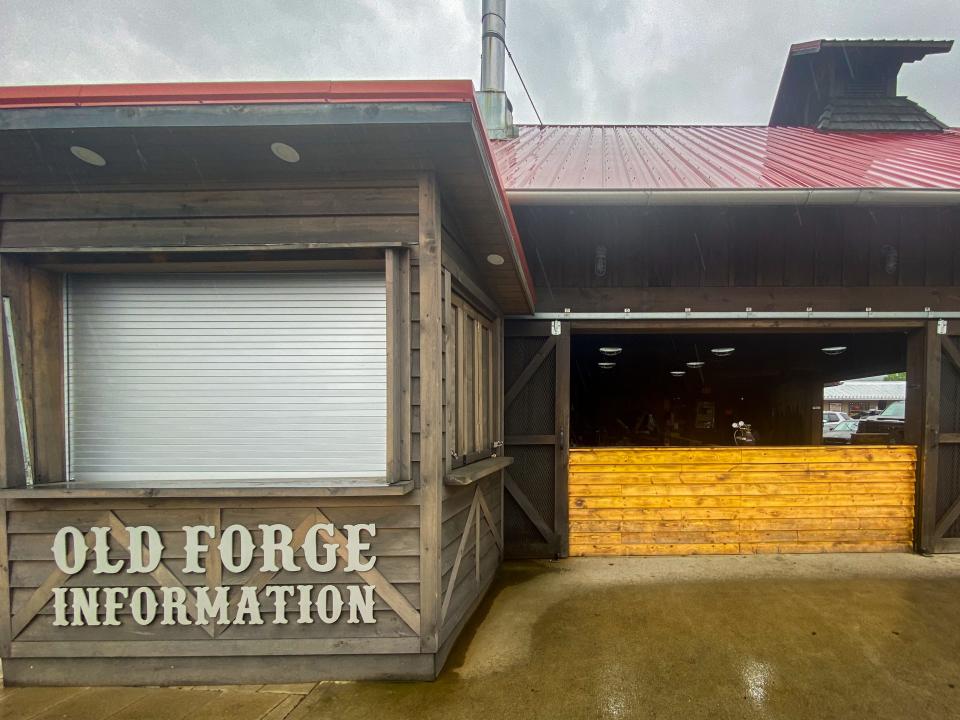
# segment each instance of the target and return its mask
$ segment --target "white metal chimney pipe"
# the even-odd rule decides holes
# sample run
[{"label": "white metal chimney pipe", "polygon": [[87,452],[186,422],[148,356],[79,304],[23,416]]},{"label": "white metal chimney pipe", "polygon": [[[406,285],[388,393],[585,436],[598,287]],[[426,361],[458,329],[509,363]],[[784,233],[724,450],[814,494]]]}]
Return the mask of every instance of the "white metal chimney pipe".
[{"label": "white metal chimney pipe", "polygon": [[505,88],[505,64],[506,0],[482,0],[482,50],[480,91],[496,91],[503,92]]}]

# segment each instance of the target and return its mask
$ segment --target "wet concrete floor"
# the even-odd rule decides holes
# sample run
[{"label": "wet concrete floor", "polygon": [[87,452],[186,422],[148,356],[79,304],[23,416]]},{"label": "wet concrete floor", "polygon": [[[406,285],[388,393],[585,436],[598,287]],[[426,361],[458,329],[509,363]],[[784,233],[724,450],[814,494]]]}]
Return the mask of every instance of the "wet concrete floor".
[{"label": "wet concrete floor", "polygon": [[907,554],[585,559],[505,564],[494,590],[462,637],[442,676],[434,683],[318,683],[314,685],[176,689],[136,688],[21,688],[0,690],[0,718],[170,718],[226,718],[244,720],[516,718],[746,718],[960,718],[960,556],[921,557]]}]

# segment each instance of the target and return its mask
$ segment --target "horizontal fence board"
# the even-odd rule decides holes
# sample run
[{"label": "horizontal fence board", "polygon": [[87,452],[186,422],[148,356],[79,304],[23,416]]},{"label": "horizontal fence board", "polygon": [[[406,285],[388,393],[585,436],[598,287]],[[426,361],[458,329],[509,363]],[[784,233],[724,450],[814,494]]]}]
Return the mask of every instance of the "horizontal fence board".
[{"label": "horizontal fence board", "polygon": [[861,447],[679,448],[583,448],[570,452],[570,555],[601,555],[716,554],[775,552],[878,551],[910,549],[912,542],[915,493],[915,449],[909,446]]}]

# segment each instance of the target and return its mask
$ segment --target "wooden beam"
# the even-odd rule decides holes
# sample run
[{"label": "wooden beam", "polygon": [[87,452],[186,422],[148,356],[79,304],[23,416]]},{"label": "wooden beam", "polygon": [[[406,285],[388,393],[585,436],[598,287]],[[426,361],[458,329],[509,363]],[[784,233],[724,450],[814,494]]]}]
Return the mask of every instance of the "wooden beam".
[{"label": "wooden beam", "polygon": [[442,355],[443,348],[442,257],[440,196],[435,176],[425,172],[419,179],[419,255],[420,371],[420,482],[421,513],[420,536],[421,591],[421,649],[425,652],[436,652],[438,648],[441,612],[441,525],[443,477],[445,464],[443,456],[443,426],[444,418],[442,384],[443,380]]}]

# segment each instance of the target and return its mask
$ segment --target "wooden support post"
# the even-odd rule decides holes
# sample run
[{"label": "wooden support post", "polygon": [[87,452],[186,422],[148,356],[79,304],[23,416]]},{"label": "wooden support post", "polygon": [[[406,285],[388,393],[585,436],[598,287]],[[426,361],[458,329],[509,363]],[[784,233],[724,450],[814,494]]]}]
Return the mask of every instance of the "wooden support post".
[{"label": "wooden support post", "polygon": [[405,249],[386,249],[387,346],[388,383],[387,414],[388,427],[387,438],[387,465],[389,482],[409,481],[411,473],[410,445],[411,429],[410,314],[409,251]]},{"label": "wooden support post", "polygon": [[930,553],[934,552],[935,536],[938,468],[939,470],[939,444],[937,435],[939,430],[941,372],[941,341],[936,330],[936,321],[930,321],[927,325],[925,335],[923,413],[923,434],[918,452],[918,461],[920,477],[919,488],[919,514],[917,518],[919,526],[919,543],[921,552]]},{"label": "wooden support post", "polygon": [[[504,424],[504,357],[503,353],[504,339],[504,320],[498,316],[493,325],[494,359],[493,384],[493,442],[501,442],[498,454],[506,454]],[[504,536],[504,474],[502,470],[497,475],[499,486],[497,491],[500,496],[499,531],[491,524],[491,531],[498,539],[501,562],[503,558]]]},{"label": "wooden support post", "polygon": [[556,442],[555,453],[555,518],[554,527],[557,539],[557,553],[559,557],[566,557],[568,553],[569,526],[568,517],[568,497],[570,390],[570,370],[571,332],[570,323],[564,321],[561,325],[561,334],[556,338],[555,373],[556,378],[555,419]]},{"label": "wooden support post", "polygon": [[452,277],[450,272],[445,270],[443,276],[444,353],[444,376],[445,430],[444,465],[447,473],[453,468],[453,453],[457,451],[457,440],[458,436],[455,411],[457,407],[456,396],[456,386],[458,376],[457,365],[456,321],[457,313],[452,301]]},{"label": "wooden support post", "polygon": [[442,385],[443,318],[440,198],[435,176],[426,173],[420,176],[419,185],[420,388],[421,428],[420,464],[421,482],[420,490],[421,506],[420,540],[421,586],[421,650],[426,652],[438,651],[441,610],[441,516],[444,467],[443,448],[443,425],[444,419]]}]

